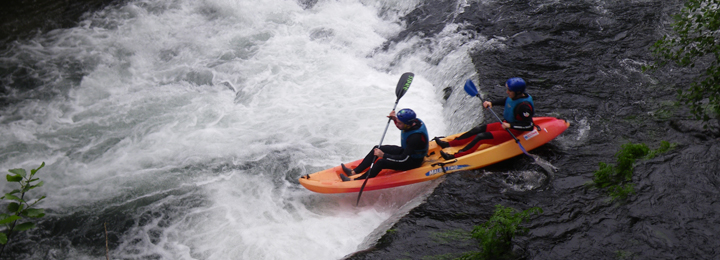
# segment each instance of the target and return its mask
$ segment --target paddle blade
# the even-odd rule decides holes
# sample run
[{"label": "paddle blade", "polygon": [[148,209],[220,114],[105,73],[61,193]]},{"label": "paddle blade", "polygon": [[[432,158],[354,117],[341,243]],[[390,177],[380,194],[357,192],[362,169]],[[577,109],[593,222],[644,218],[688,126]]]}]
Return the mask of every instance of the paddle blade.
[{"label": "paddle blade", "polygon": [[414,76],[414,74],[410,72],[405,72],[400,78],[396,87],[396,96],[398,100],[406,93],[410,86],[413,80]]},{"label": "paddle blade", "polygon": [[472,96],[476,96],[479,94],[475,85],[471,80],[472,79],[468,79],[465,84],[464,87],[465,92],[469,95]]}]

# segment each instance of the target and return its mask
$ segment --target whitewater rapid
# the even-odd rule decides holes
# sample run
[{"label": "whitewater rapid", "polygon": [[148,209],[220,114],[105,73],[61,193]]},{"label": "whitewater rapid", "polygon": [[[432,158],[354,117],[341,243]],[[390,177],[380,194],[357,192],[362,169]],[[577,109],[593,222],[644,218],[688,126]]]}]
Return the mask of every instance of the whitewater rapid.
[{"label": "whitewater rapid", "polygon": [[[443,101],[443,88],[459,86],[475,71],[466,51],[486,43],[459,33],[463,25],[451,24],[431,39],[418,36],[395,39],[407,26],[402,17],[413,9],[419,1],[320,1],[307,5],[296,1],[150,0],[109,7],[88,17],[73,28],[59,29],[16,44],[0,57],[3,66],[32,68],[25,80],[37,83],[32,91],[16,91],[18,102],[3,108],[0,115],[0,169],[31,168],[47,163],[38,175],[46,184],[34,194],[48,196],[39,206],[48,210],[43,226],[61,225],[64,231],[47,233],[36,230],[24,239],[38,249],[27,258],[44,259],[95,259],[104,253],[103,225],[107,223],[111,259],[157,258],[164,259],[337,259],[369,245],[397,218],[431,192],[436,182],[364,193],[360,207],[354,205],[357,194],[313,194],[296,183],[299,176],[358,159],[379,142],[395,100],[394,89],[402,72],[416,73],[411,87],[397,108],[412,108],[427,124],[431,137],[445,135],[472,122],[450,127]],[[399,144],[399,132],[391,125],[383,144]],[[13,187],[3,183],[4,193]],[[468,110],[460,105],[451,110]]]}]

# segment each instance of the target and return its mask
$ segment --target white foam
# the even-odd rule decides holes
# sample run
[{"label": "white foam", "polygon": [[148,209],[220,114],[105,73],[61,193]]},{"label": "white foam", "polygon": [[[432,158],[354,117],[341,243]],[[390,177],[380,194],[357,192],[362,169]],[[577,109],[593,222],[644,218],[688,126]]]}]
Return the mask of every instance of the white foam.
[{"label": "white foam", "polygon": [[[37,40],[45,45],[27,44],[16,49],[35,60],[44,71],[45,89],[54,89],[60,94],[49,100],[26,101],[13,112],[2,112],[20,119],[1,125],[3,147],[0,168],[35,167],[43,160],[49,165],[39,175],[47,184],[41,189],[48,196],[43,205],[59,215],[87,212],[121,211],[134,225],[120,234],[120,245],[110,254],[116,258],[215,259],[336,259],[353,252],[371,232],[413,198],[434,188],[424,184],[362,194],[364,206],[354,207],[356,194],[325,195],[308,192],[295,181],[299,176],[360,158],[379,142],[396,98],[393,91],[401,74],[410,70],[416,75],[409,91],[400,101],[397,108],[411,107],[427,124],[431,136],[447,135],[440,90],[447,86],[459,87],[474,71],[466,52],[475,40],[454,33],[458,28],[452,25],[427,46],[417,37],[395,44],[385,53],[377,49],[404,28],[399,17],[412,10],[417,1],[400,1],[393,3],[358,1],[321,1],[306,11],[294,1],[134,1],[122,7],[106,9],[75,28],[56,31]],[[75,84],[62,76],[65,71],[57,65],[69,60],[82,65],[82,80]],[[390,125],[383,144],[399,144],[399,131]],[[69,258],[89,258],[77,251]]]}]

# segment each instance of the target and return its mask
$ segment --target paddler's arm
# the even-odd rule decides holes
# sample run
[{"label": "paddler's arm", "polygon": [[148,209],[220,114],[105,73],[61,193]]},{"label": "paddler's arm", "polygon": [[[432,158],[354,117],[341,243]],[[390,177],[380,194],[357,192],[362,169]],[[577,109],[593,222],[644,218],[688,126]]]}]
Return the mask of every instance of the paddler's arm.
[{"label": "paddler's arm", "polygon": [[[387,117],[393,121],[396,125],[397,127],[399,121],[394,110],[393,109]],[[385,158],[385,155],[383,151],[377,148],[374,148],[373,152],[375,153],[373,154],[379,158]]]},{"label": "paddler's arm", "polygon": [[403,153],[395,155],[393,154],[385,154],[383,158],[390,161],[401,162],[406,161],[410,159],[410,155],[414,153],[414,151],[424,149],[428,141],[426,139],[423,134],[417,133],[408,136],[407,141],[407,148],[403,150]]},{"label": "paddler's arm", "polygon": [[394,123],[396,126],[396,127],[400,128],[399,125],[399,123],[401,123],[397,117],[396,118],[396,114],[394,110],[392,111],[391,111],[389,115],[387,117],[391,119]]},{"label": "paddler's arm", "polygon": [[[487,108],[490,108],[494,106],[499,106],[501,107],[505,105],[507,99],[505,98],[500,99],[494,100],[490,102],[487,101],[483,102],[483,106]],[[490,105],[491,106],[486,106],[486,103],[489,103]]]}]

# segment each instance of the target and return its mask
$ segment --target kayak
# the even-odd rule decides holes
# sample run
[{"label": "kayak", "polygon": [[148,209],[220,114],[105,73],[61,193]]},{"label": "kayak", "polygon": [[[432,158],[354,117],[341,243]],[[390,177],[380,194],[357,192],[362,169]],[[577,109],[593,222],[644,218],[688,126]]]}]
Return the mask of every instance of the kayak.
[{"label": "kayak", "polygon": [[[375,177],[368,180],[363,191],[384,189],[433,180],[450,173],[481,168],[523,154],[523,152],[515,141],[512,139],[506,142],[496,145],[482,144],[475,152],[455,159],[447,160],[441,157],[439,152],[441,148],[445,153],[455,153],[464,147],[450,147],[443,149],[434,142],[430,141],[428,154],[420,167],[406,171],[384,170]],[[311,174],[304,175],[299,178],[299,183],[309,190],[320,193],[347,193],[358,192],[365,181],[364,179],[355,180],[353,179],[363,175],[359,173],[349,177],[353,180],[343,182],[338,175],[343,172],[340,165]],[[533,117],[536,128],[532,131],[528,131],[516,136],[527,152],[534,149],[554,139],[568,128],[569,124],[566,120],[552,117]],[[344,164],[351,168],[355,168],[363,159]],[[446,140],[451,140],[463,133],[447,136]]]}]

